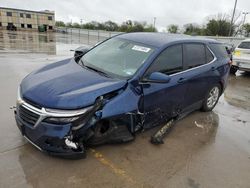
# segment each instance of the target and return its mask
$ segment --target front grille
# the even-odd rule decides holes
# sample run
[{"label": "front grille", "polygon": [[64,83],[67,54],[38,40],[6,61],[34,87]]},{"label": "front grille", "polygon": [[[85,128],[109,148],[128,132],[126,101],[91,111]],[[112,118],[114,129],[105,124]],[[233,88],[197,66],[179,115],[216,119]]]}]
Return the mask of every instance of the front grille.
[{"label": "front grille", "polygon": [[19,115],[22,120],[26,123],[32,126],[34,126],[39,118],[40,116],[37,114],[32,112],[21,105],[20,107],[19,105]]}]

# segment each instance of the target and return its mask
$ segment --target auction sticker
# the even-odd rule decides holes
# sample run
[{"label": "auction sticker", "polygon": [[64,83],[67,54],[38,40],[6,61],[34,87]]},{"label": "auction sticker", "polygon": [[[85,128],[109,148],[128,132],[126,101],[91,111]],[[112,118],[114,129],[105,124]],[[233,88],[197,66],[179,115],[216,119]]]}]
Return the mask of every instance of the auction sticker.
[{"label": "auction sticker", "polygon": [[147,53],[152,49],[146,47],[135,45],[134,45],[132,49],[133,50],[139,51]]}]

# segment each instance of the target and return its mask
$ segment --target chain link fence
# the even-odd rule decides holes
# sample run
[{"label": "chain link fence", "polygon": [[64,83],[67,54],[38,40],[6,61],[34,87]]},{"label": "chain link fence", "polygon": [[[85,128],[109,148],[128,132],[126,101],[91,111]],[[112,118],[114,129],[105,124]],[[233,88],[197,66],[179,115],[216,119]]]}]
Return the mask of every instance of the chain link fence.
[{"label": "chain link fence", "polygon": [[121,32],[116,32],[100,30],[92,30],[76,28],[70,28],[60,27],[55,28],[56,32],[62,33],[75,37],[71,37],[73,41],[74,40],[79,40],[74,42],[82,43],[90,45],[93,45],[99,42],[111,37],[123,33]]},{"label": "chain link fence", "polygon": [[[89,45],[93,45],[99,42],[111,37],[122,33],[123,32],[118,32],[99,30],[92,30],[76,28],[57,27],[56,30],[56,32],[63,33],[69,35],[67,37],[71,36],[72,40],[78,40],[74,42],[87,44]],[[214,39],[224,43],[233,44],[231,45],[236,46],[243,40],[247,38],[239,37],[230,37],[210,36],[198,36],[196,37],[209,38]]]}]

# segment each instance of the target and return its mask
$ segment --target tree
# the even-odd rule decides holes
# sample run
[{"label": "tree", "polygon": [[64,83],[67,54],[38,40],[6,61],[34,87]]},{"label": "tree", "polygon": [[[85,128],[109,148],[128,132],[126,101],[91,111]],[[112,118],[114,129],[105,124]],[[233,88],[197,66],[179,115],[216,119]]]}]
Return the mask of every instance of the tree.
[{"label": "tree", "polygon": [[104,30],[105,28],[104,24],[100,23],[96,21],[92,21],[90,22],[89,22],[85,24],[82,25],[84,29],[99,30]]},{"label": "tree", "polygon": [[128,30],[128,25],[124,23],[119,27],[118,31],[123,32],[127,32]]},{"label": "tree", "polygon": [[[231,26],[231,21],[232,15],[231,15],[227,13],[220,13],[216,15],[210,16],[208,17],[206,27],[206,35],[211,35],[216,36],[214,35],[223,36],[229,36],[229,31],[231,36],[235,34],[236,28],[239,27],[238,22],[239,24],[239,19],[241,15],[241,14],[236,11],[234,19]],[[231,32],[230,32],[230,28],[232,28]]]},{"label": "tree", "polygon": [[167,29],[169,33],[177,33],[177,32],[179,29],[178,25],[170,24],[172,25],[169,25]]},{"label": "tree", "polygon": [[185,28],[184,34],[191,35],[204,35],[204,28],[201,28],[199,25],[190,23],[191,24],[188,24],[184,25],[184,30]]},{"label": "tree", "polygon": [[98,22],[96,21],[92,21],[81,25],[78,23],[73,23],[73,24],[70,22],[66,24],[64,22],[60,21],[56,21],[56,26],[61,27],[66,27],[81,28],[93,30],[101,30],[112,31],[131,32],[154,32],[158,31],[151,25],[147,25],[147,22],[141,22],[128,20],[120,25],[110,20],[103,23]]},{"label": "tree", "polygon": [[68,27],[73,27],[72,23],[70,22],[68,22],[68,24],[67,22],[65,26]]},{"label": "tree", "polygon": [[56,21],[55,24],[57,27],[65,27],[66,26],[64,22],[62,21]]},{"label": "tree", "polygon": [[153,25],[146,25],[144,28],[144,32],[157,32],[157,30],[154,26],[153,28]]},{"label": "tree", "polygon": [[250,24],[248,23],[246,24],[245,24],[242,26],[245,37],[249,37],[250,35]]},{"label": "tree", "polygon": [[72,27],[75,28],[81,28],[80,24],[78,23],[73,23]]},{"label": "tree", "polygon": [[131,27],[129,27],[127,32],[143,32],[144,30],[144,25],[143,27],[142,23],[138,22],[134,22]]},{"label": "tree", "polygon": [[[225,20],[221,19],[216,20],[214,19],[211,20],[210,19],[206,26],[206,33],[207,35],[216,36],[214,35],[223,36],[228,36],[230,29],[231,26],[230,21]],[[232,34],[233,33],[235,29],[235,28],[233,24],[232,29],[231,36]]]},{"label": "tree", "polygon": [[117,31],[119,26],[117,26],[119,25],[114,22],[110,21],[105,21],[107,22],[103,22],[105,23],[103,24],[106,31]]},{"label": "tree", "polygon": [[134,22],[130,20],[129,20],[125,22],[120,26],[119,31],[124,32],[142,32],[144,31],[144,27],[146,24],[146,22],[141,23],[141,22],[134,21]]}]

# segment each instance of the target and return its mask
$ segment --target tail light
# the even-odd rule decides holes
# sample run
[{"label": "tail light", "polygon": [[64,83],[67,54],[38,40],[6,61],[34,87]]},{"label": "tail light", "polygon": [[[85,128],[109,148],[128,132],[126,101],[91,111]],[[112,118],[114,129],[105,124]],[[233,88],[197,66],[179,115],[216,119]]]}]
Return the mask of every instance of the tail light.
[{"label": "tail light", "polygon": [[229,60],[228,63],[230,66],[232,65],[233,61],[231,60]]}]

